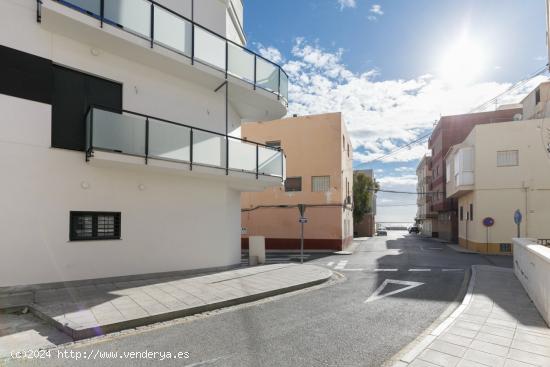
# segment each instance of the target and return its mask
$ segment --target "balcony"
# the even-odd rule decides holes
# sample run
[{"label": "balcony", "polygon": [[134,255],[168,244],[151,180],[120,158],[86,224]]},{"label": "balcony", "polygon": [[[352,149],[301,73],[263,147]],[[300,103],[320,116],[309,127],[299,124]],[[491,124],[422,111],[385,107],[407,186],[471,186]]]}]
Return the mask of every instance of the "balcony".
[{"label": "balcony", "polygon": [[46,28],[117,54],[193,81],[214,89],[226,79],[231,83],[230,101],[244,119],[264,120],[280,118],[286,114],[288,105],[288,76],[280,66],[228,39],[223,36],[200,25],[180,14],[154,1],[148,0],[37,0],[37,18]]},{"label": "balcony", "polygon": [[91,107],[86,116],[86,160],[94,165],[103,166],[123,166],[144,169],[154,168],[158,170],[189,175],[215,177],[229,181],[236,189],[249,190],[261,190],[267,187],[281,185],[285,175],[285,158],[282,150],[261,144],[183,124],[130,111],[117,112],[100,107]]},{"label": "balcony", "polygon": [[471,192],[474,190],[475,179],[474,170],[474,147],[464,147],[454,146],[447,158],[448,172],[452,175],[447,179],[446,190],[448,198],[458,198]]}]

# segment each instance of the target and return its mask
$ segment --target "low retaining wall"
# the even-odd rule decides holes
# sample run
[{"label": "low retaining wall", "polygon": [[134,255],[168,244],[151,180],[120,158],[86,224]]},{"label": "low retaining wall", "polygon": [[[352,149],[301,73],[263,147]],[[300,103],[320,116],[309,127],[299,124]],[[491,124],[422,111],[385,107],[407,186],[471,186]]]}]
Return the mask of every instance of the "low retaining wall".
[{"label": "low retaining wall", "polygon": [[514,271],[516,276],[522,284],[547,324],[550,324],[550,282],[547,280],[550,279],[550,249],[544,246],[538,245],[535,239],[521,238],[513,240]]}]

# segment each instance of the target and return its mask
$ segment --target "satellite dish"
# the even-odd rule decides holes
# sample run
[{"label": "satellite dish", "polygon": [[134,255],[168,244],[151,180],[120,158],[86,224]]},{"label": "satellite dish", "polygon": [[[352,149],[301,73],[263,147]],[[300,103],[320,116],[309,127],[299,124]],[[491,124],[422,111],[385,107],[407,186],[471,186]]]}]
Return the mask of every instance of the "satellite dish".
[{"label": "satellite dish", "polygon": [[520,113],[516,113],[518,114],[514,115],[513,120],[516,121],[521,121],[523,119],[523,115]]}]

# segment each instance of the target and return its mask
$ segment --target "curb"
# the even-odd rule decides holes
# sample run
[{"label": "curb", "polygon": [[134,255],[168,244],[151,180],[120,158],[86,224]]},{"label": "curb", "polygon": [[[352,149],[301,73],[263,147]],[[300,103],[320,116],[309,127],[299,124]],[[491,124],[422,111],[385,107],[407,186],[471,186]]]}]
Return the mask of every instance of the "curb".
[{"label": "curb", "polygon": [[147,316],[115,323],[80,329],[74,329],[48,316],[40,309],[40,305],[34,304],[27,305],[31,313],[42,320],[73,338],[75,341],[95,337],[102,334],[106,334],[144,326],[155,323],[162,322],[228,307],[251,302],[307,288],[324,283],[333,277],[333,272],[328,269],[324,269],[328,271],[327,276],[308,282],[246,296],[195,307]]},{"label": "curb", "polygon": [[[398,355],[404,353],[401,357],[395,357],[398,358],[391,366],[396,367],[403,367],[407,366],[411,363],[440,335],[449,327],[453,324],[458,317],[463,313],[470,303],[473,296],[473,290],[475,286],[477,273],[476,267],[478,266],[474,265],[471,268],[471,274],[469,278],[467,288],[465,285],[469,273],[465,275],[463,285],[457,296],[457,300],[464,294],[462,302],[460,303],[450,315],[440,322],[430,332],[430,327],[419,337],[396,354]],[[437,320],[433,325],[440,320]],[[415,346],[410,349],[412,345]]]}]

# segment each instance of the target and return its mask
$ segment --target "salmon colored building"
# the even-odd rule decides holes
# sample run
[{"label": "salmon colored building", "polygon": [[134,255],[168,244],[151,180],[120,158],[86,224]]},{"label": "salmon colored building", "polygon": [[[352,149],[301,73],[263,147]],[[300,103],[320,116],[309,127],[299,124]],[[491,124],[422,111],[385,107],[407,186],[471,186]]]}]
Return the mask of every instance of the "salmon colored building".
[{"label": "salmon colored building", "polygon": [[353,190],[352,145],[340,112],[326,114],[288,118],[274,121],[242,124],[242,138],[265,143],[275,147],[279,146],[284,150],[286,157],[286,179],[284,187],[268,189],[262,192],[241,194],[242,245],[244,249],[248,248],[248,236],[265,236],[267,249],[296,250],[300,248],[300,229],[298,204],[306,204],[305,217],[309,220],[304,226],[304,248],[308,250],[344,250],[353,240],[353,221],[352,204]]}]

